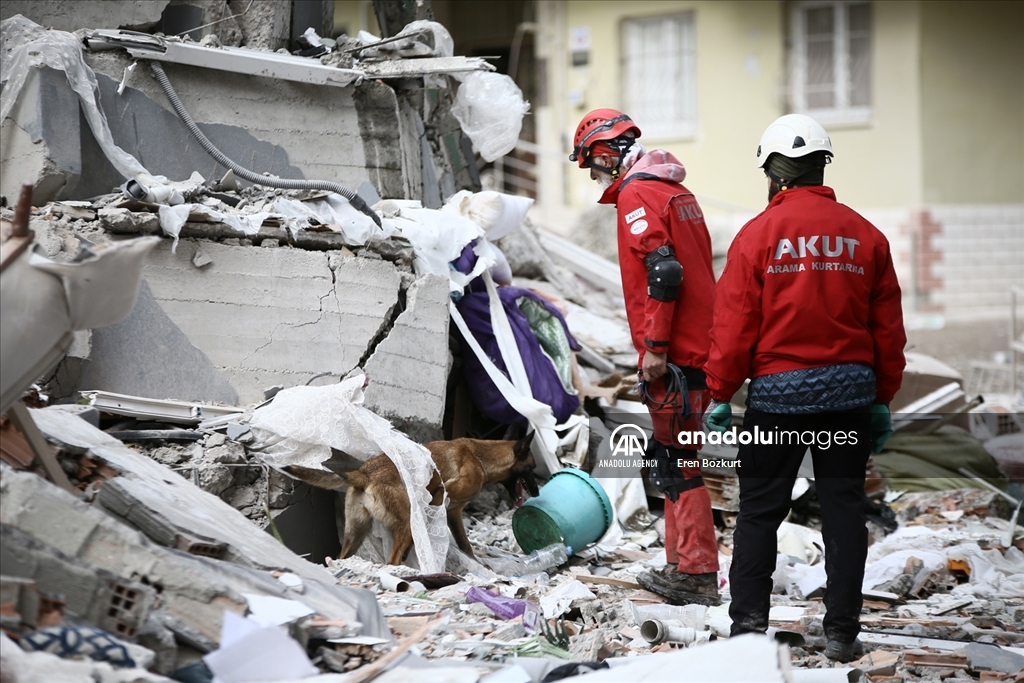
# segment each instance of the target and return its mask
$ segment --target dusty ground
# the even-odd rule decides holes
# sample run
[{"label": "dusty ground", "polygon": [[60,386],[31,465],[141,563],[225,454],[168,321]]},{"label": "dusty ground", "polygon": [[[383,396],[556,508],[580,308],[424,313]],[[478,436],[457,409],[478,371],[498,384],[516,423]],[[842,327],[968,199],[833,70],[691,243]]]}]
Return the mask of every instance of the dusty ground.
[{"label": "dusty ground", "polygon": [[1000,352],[1008,357],[1009,337],[1009,321],[1001,318],[992,320],[965,322],[946,322],[944,328],[937,330],[909,330],[907,334],[908,338],[907,350],[932,356],[948,364],[961,373],[967,380],[970,376],[970,361],[979,361],[992,362],[995,354]]}]

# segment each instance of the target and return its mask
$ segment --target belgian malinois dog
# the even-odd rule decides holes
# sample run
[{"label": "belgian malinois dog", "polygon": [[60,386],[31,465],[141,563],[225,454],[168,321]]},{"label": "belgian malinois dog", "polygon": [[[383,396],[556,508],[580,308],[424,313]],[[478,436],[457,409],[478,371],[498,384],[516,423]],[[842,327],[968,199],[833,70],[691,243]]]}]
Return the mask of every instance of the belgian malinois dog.
[{"label": "belgian malinois dog", "polygon": [[[440,505],[448,493],[447,516],[448,525],[460,550],[475,558],[466,532],[462,515],[464,507],[487,485],[501,483],[515,501],[517,482],[521,481],[532,496],[539,495],[538,487],[533,473],[535,462],[530,449],[533,438],[532,432],[518,441],[484,440],[464,438],[448,441],[436,441],[425,444],[437,469],[427,487],[433,505]],[[320,473],[318,483],[303,477],[309,483],[336,490],[344,489],[339,479],[348,484],[345,505],[345,529],[341,557],[347,558],[355,554],[364,541],[375,518],[392,531],[393,543],[387,564],[400,565],[412,544],[409,498],[397,468],[387,455],[381,454],[370,458],[357,470],[339,475]]]}]

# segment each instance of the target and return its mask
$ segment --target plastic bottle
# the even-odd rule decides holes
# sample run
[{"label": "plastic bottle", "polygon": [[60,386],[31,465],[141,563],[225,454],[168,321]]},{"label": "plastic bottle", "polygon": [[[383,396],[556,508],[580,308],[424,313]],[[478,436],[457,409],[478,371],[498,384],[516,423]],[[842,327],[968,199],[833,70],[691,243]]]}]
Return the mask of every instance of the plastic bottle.
[{"label": "plastic bottle", "polygon": [[523,559],[524,569],[521,573],[526,574],[535,573],[559,566],[566,563],[571,552],[571,548],[567,548],[563,543],[556,543],[532,552]]},{"label": "plastic bottle", "polygon": [[538,573],[565,563],[571,553],[571,549],[559,542],[534,551],[525,556],[511,556],[488,558],[485,562],[493,572],[506,576],[520,576]]}]

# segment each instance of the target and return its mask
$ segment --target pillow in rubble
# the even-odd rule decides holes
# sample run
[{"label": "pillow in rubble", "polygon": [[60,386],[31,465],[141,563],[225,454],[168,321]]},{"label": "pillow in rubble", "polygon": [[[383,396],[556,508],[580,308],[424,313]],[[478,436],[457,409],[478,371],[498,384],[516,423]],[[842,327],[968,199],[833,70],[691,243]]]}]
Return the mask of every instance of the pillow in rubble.
[{"label": "pillow in rubble", "polygon": [[85,657],[98,661],[104,661],[116,666],[132,668],[136,666],[125,645],[106,632],[92,627],[60,625],[48,627],[34,631],[22,637],[21,642],[22,648],[28,651],[40,651],[54,654],[63,658],[81,658]]}]

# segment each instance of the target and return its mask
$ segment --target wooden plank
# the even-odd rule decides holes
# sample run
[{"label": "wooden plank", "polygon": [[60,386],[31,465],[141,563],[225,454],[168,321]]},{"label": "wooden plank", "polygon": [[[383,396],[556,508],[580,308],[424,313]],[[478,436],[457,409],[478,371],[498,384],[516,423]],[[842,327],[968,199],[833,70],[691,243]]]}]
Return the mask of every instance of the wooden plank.
[{"label": "wooden plank", "polygon": [[638,583],[613,578],[581,574],[579,574],[574,577],[584,583],[600,584],[632,589],[645,590]]},{"label": "wooden plank", "polygon": [[910,650],[904,652],[904,664],[908,666],[953,668],[967,669],[967,657],[963,655],[947,653],[931,652],[920,650]]},{"label": "wooden plank", "polygon": [[935,615],[943,615],[970,605],[974,603],[974,600],[970,599],[965,599],[965,600],[954,602],[949,605],[934,609],[931,614]]},{"label": "wooden plank", "polygon": [[345,680],[349,683],[362,683],[374,678],[412,647],[422,641],[432,629],[441,624],[444,618],[438,618],[426,624],[407,637],[402,639],[394,649],[374,662],[349,675]]},{"label": "wooden plank", "polygon": [[620,548],[615,550],[615,555],[623,558],[629,561],[644,561],[652,559],[655,555],[644,551],[625,549]]},{"label": "wooden plank", "polygon": [[24,404],[19,400],[12,405],[8,412],[8,417],[14,425],[25,437],[51,479],[55,484],[77,496],[78,492],[71,484],[67,476],[58,462],[52,449],[36,425]]},{"label": "wooden plank", "polygon": [[948,619],[912,618],[901,618],[870,615],[865,615],[861,617],[861,624],[867,624],[889,628],[902,628],[909,624],[918,624],[936,627],[954,627],[958,626],[958,622]]}]

